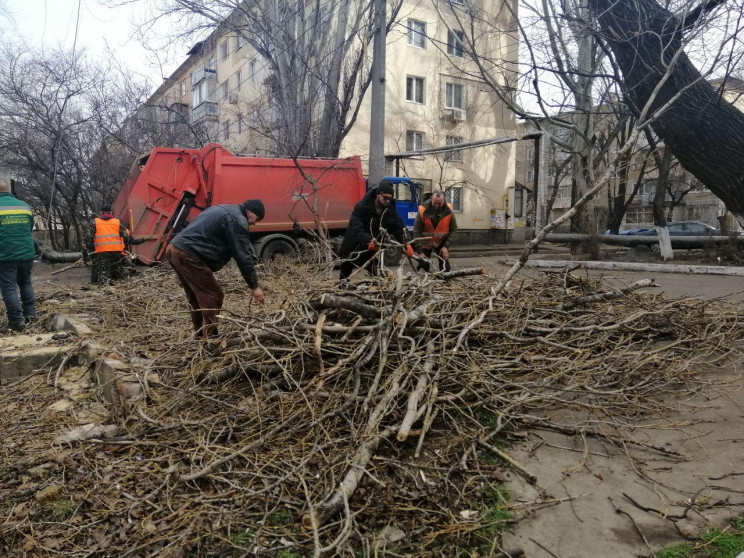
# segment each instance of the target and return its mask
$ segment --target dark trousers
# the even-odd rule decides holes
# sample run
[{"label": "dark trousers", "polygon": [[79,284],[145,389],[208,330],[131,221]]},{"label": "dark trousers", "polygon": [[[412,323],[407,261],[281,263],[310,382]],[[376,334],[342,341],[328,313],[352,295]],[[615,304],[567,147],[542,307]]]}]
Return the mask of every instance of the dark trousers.
[{"label": "dark trousers", "polygon": [[427,258],[431,258],[432,252],[436,253],[437,257],[439,261],[439,267],[440,271],[448,272],[452,270],[451,269],[449,259],[444,259],[440,254],[442,246],[439,247],[426,249],[421,249]]},{"label": "dark trousers", "polygon": [[204,262],[197,258],[176,247],[169,245],[165,254],[167,259],[175,271],[179,281],[185,292],[191,309],[191,317],[194,331],[206,338],[217,335],[217,319],[224,300],[224,292],[216,280],[214,274]]},{"label": "dark trousers", "polygon": [[23,329],[26,322],[36,318],[35,299],[31,278],[33,265],[33,261],[25,261],[23,262],[0,262],[0,290],[6,309],[9,327],[18,330]]},{"label": "dark trousers", "polygon": [[[348,279],[352,273],[355,267],[361,267],[376,255],[376,251],[369,250],[364,247],[359,247],[357,251],[352,252],[349,256],[345,257],[340,268],[340,279],[343,280]],[[366,269],[373,275],[377,273],[379,267],[377,261],[370,263]]]},{"label": "dark trousers", "polygon": [[102,252],[94,254],[92,258],[91,277],[91,284],[104,285],[110,284],[125,277],[124,260],[124,256],[119,252]]}]

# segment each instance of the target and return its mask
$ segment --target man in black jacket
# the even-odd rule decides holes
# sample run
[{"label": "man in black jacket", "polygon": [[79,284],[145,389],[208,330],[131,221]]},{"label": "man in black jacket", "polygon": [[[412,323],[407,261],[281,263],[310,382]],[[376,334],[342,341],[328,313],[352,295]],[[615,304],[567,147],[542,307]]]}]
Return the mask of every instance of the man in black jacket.
[{"label": "man in black jacket", "polygon": [[263,219],[265,212],[262,200],[250,199],[239,205],[218,205],[206,209],[172,240],[166,251],[166,257],[175,271],[188,299],[194,331],[206,338],[217,335],[216,323],[224,298],[224,293],[213,273],[226,265],[231,258],[235,260],[245,281],[252,290],[253,298],[260,303],[264,303],[264,295],[259,286],[254,264],[255,258],[249,236],[249,226]]},{"label": "man in black jacket", "polygon": [[[386,180],[382,180],[377,187],[369,190],[361,201],[356,204],[350,218],[341,248],[340,255],[343,260],[340,271],[340,280],[347,280],[355,267],[360,267],[372,259],[384,240],[385,233],[391,235],[401,244],[405,244],[404,228],[403,223],[395,208],[393,184]],[[405,249],[408,257],[413,256],[413,248],[408,244]],[[374,274],[376,267],[372,267],[369,271]]]}]

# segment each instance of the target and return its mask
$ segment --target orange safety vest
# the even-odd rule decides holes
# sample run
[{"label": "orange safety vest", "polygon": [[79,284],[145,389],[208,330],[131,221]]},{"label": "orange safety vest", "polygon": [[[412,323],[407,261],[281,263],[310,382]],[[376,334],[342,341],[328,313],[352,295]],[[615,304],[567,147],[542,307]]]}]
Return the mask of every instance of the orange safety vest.
[{"label": "orange safety vest", "polygon": [[419,214],[422,220],[424,232],[430,238],[422,239],[421,244],[421,249],[428,249],[438,248],[449,234],[450,230],[451,212],[443,217],[435,228],[432,220],[424,215],[426,207],[422,205],[419,208]]},{"label": "orange safety vest", "polygon": [[115,218],[107,220],[95,218],[95,228],[94,245],[95,253],[112,252],[122,252],[124,249],[124,243],[120,233],[120,221]]}]

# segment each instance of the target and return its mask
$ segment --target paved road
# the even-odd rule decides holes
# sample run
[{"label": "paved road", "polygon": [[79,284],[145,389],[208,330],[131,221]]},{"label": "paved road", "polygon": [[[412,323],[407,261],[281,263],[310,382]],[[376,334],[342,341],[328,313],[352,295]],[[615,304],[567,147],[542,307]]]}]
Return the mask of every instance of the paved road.
[{"label": "paved road", "polygon": [[[573,273],[587,273],[594,278],[601,276],[615,280],[620,284],[629,284],[642,279],[653,278],[661,287],[664,293],[672,297],[694,297],[707,300],[723,298],[731,302],[744,303],[744,278],[740,277],[709,275],[697,275],[673,273],[626,272],[593,270],[578,270]],[[455,268],[482,266],[492,269],[506,271],[508,267],[498,264],[499,260],[504,260],[504,255],[480,257],[461,257],[452,260]],[[537,271],[533,269],[525,269],[521,272],[533,277]]]}]

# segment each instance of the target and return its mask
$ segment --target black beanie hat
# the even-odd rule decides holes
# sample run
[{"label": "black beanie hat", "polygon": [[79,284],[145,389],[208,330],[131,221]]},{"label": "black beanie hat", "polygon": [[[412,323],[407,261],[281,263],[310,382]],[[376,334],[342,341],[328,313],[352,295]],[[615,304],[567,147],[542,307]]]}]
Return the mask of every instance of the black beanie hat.
[{"label": "black beanie hat", "polygon": [[259,221],[263,220],[265,214],[265,210],[263,202],[259,199],[251,199],[244,201],[241,205],[244,211],[249,211],[253,213],[257,216]]},{"label": "black beanie hat", "polygon": [[377,190],[377,194],[385,194],[394,195],[394,189],[392,183],[389,181],[384,179],[380,181]]}]

